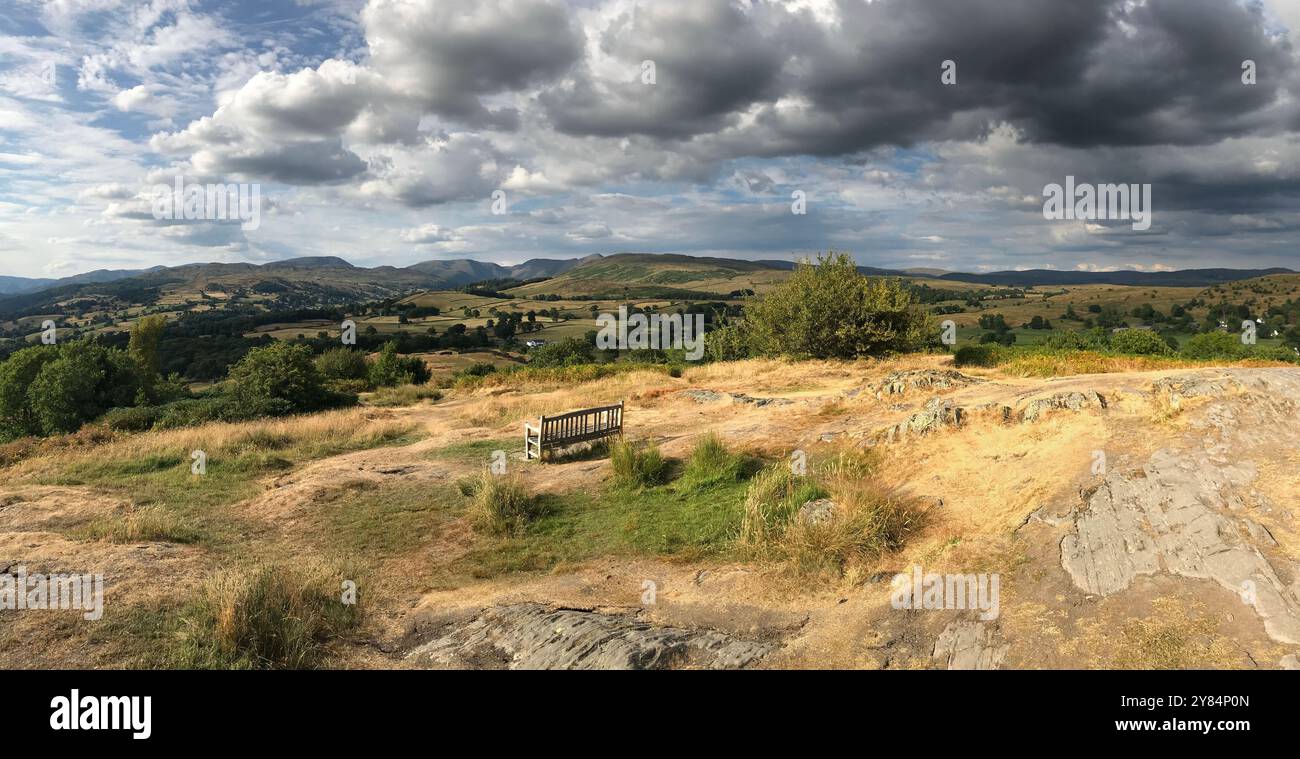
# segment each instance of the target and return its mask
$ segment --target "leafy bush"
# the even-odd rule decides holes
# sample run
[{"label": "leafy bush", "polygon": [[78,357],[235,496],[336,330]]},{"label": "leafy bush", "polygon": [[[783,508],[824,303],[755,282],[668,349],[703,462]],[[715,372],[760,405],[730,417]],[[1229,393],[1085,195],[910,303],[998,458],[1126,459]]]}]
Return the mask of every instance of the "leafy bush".
[{"label": "leafy bush", "polygon": [[272,416],[320,410],[333,405],[340,405],[340,400],[326,389],[313,361],[311,350],[305,344],[275,343],[248,352],[230,371],[227,391],[233,414],[241,417]]},{"label": "leafy bush", "polygon": [[325,351],[317,357],[314,362],[316,369],[326,381],[356,380],[368,380],[370,365],[365,355],[360,351],[345,347],[338,347]]},{"label": "leafy bush", "polygon": [[706,334],[706,353],[711,361],[725,361],[742,360],[750,357],[752,352],[751,339],[748,328],[743,325],[728,325]]},{"label": "leafy bush", "polygon": [[1110,340],[1111,348],[1117,352],[1140,355],[1164,355],[1171,352],[1169,347],[1163,338],[1155,332],[1150,330],[1126,329],[1113,334]]},{"label": "leafy bush", "polygon": [[991,367],[996,366],[1000,355],[995,346],[986,344],[962,346],[954,353],[954,362],[957,367],[966,366]]},{"label": "leafy bush", "polygon": [[592,363],[595,359],[594,349],[592,345],[581,338],[572,337],[541,346],[533,350],[529,355],[529,365],[539,367],[558,367]]},{"label": "leafy bush", "polygon": [[1246,357],[1247,351],[1246,347],[1242,344],[1238,335],[1215,331],[1195,335],[1184,344],[1181,350],[1182,355],[1188,358],[1200,360],[1214,360],[1218,359],[1235,360]]},{"label": "leafy bush", "polygon": [[243,418],[235,412],[234,406],[225,398],[218,395],[180,400],[157,407],[157,418],[153,425],[154,429],[168,429],[195,426],[215,421],[233,421]]},{"label": "leafy bush", "polygon": [[900,280],[869,278],[861,274],[850,256],[833,253],[799,265],[790,277],[747,309],[746,323],[752,332],[754,346],[760,353],[805,358],[851,358],[930,349],[939,346],[939,336],[928,313],[912,303],[910,293]]},{"label": "leafy bush", "polygon": [[161,415],[161,408],[156,406],[139,406],[137,407],[113,408],[104,414],[103,421],[112,431],[137,432],[151,430]]},{"label": "leafy bush", "polygon": [[349,395],[353,395],[368,391],[371,385],[366,377],[361,379],[352,379],[330,380],[325,383],[326,388],[332,392]]},{"label": "leafy bush", "polygon": [[0,431],[9,438],[27,435],[49,435],[72,432],[111,408],[131,406],[142,388],[139,370],[135,363],[124,351],[108,348],[96,342],[83,340],[56,346],[38,346],[18,351],[0,366]]},{"label": "leafy bush", "polygon": [[1095,328],[1081,332],[1067,331],[1057,333],[1048,337],[1044,344],[1048,348],[1056,350],[1091,350],[1098,351],[1110,349],[1110,335],[1105,329]]},{"label": "leafy bush", "polygon": [[426,384],[433,375],[424,361],[417,357],[398,355],[396,342],[389,342],[384,345],[378,357],[370,367],[369,374],[370,383],[374,388],[407,384]]},{"label": "leafy bush", "polygon": [[636,488],[654,486],[663,482],[667,472],[667,463],[654,442],[650,441],[642,448],[628,441],[620,439],[610,445],[610,460],[614,473],[616,484],[621,487]]}]

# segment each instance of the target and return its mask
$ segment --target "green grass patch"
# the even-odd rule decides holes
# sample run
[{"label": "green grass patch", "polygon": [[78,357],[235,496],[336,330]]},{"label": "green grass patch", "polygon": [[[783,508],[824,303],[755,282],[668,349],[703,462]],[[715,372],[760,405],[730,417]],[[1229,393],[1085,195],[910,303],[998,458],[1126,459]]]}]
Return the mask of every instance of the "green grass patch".
[{"label": "green grass patch", "polygon": [[543,513],[518,534],[484,538],[449,569],[455,573],[482,579],[516,571],[548,571],[557,567],[610,555],[652,555],[691,560],[722,556],[731,549],[738,531],[746,483],[732,480],[701,492],[669,485],[630,492],[620,487],[596,493],[579,492],[536,496]]},{"label": "green grass patch", "polygon": [[475,440],[455,443],[430,451],[425,456],[430,459],[465,464],[478,464],[487,468],[492,462],[492,454],[499,450],[508,453],[522,448],[522,436],[518,437]]}]

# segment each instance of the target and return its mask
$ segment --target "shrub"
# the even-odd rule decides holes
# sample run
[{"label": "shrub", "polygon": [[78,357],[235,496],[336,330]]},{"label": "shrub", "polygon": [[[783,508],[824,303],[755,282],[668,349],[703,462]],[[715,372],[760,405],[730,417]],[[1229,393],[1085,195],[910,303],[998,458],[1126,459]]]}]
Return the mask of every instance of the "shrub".
[{"label": "shrub", "polygon": [[735,481],[740,477],[744,462],[742,458],[728,450],[716,433],[708,432],[700,437],[687,460],[680,482],[681,487],[688,490],[697,490]]},{"label": "shrub", "polygon": [[136,432],[145,431],[153,428],[161,415],[161,408],[156,406],[141,406],[137,407],[113,408],[104,414],[103,421],[110,429],[115,431]]},{"label": "shrub", "polygon": [[1061,350],[1092,350],[1096,351],[1105,350],[1110,347],[1110,340],[1109,333],[1103,329],[1095,328],[1094,329],[1078,332],[1071,331],[1059,332],[1048,337],[1044,344],[1048,349]]},{"label": "shrub", "polygon": [[628,441],[620,439],[610,445],[610,460],[616,484],[621,487],[630,488],[650,487],[661,483],[665,480],[667,472],[667,463],[654,442],[650,441],[642,448]]},{"label": "shrub", "polygon": [[359,604],[344,604],[340,593],[343,580],[359,581],[358,573],[343,565],[298,561],[284,564],[261,564],[222,571],[206,583],[197,602],[184,614],[185,628],[175,664],[188,668],[255,669],[308,668],[317,664],[326,653],[328,644],[358,626],[363,614]]},{"label": "shrub", "polygon": [[937,347],[939,336],[928,313],[912,303],[909,291],[896,279],[869,278],[861,274],[850,256],[831,253],[816,260],[799,264],[791,276],[747,309],[746,324],[751,331],[754,346],[759,353],[805,358],[848,358],[924,350]]},{"label": "shrub", "polygon": [[1195,335],[1188,340],[1181,349],[1182,355],[1188,358],[1200,360],[1236,360],[1245,357],[1247,352],[1246,347],[1242,344],[1238,335],[1215,331]]},{"label": "shrub", "polygon": [[570,366],[591,363],[595,360],[594,349],[592,345],[581,338],[572,337],[541,346],[530,352],[529,357],[529,366],[548,367]]},{"label": "shrub", "polygon": [[418,357],[398,355],[396,342],[388,342],[383,346],[378,357],[370,367],[369,375],[370,383],[374,388],[409,384],[426,384],[432,376],[427,364]]},{"label": "shrub", "polygon": [[746,327],[742,325],[728,325],[706,334],[706,352],[711,361],[731,361],[749,358],[751,354],[751,337]]},{"label": "shrub", "polygon": [[[20,382],[30,377],[22,392],[29,409],[26,413],[16,413],[6,408],[3,416],[14,421],[11,430],[20,434],[50,435],[73,432],[86,422],[98,417],[110,408],[132,406],[141,388],[139,369],[125,351],[110,349],[92,341],[76,341],[55,347],[52,352],[43,347],[30,357],[23,356],[29,349],[16,353],[6,364],[18,360],[12,372],[5,373],[0,383]],[[8,387],[0,395],[6,405],[19,397],[18,387]],[[17,431],[20,424],[29,425],[25,431]]]},{"label": "shrub", "polygon": [[1122,353],[1141,355],[1164,355],[1170,353],[1169,347],[1163,338],[1155,332],[1150,330],[1126,329],[1112,335],[1110,341],[1112,350]]},{"label": "shrub", "polygon": [[310,348],[305,345],[280,342],[250,350],[230,371],[227,392],[234,414],[246,418],[313,411],[339,404],[339,400],[327,391],[314,364]]},{"label": "shrub", "polygon": [[540,502],[528,493],[520,481],[512,476],[494,475],[485,470],[470,486],[473,499],[470,512],[478,524],[495,534],[521,534],[528,524],[542,513]]},{"label": "shrub", "polygon": [[370,384],[367,378],[357,379],[331,380],[325,382],[326,388],[331,392],[348,395],[355,395],[370,390]]},{"label": "shrub", "polygon": [[959,348],[954,355],[954,362],[957,367],[967,366],[990,367],[996,366],[1000,355],[994,346],[986,344],[979,345],[969,345]]},{"label": "shrub", "polygon": [[157,407],[157,417],[153,425],[153,429],[168,429],[201,425],[209,422],[225,420],[232,421],[238,418],[231,404],[222,396],[209,396],[199,398],[179,400]]},{"label": "shrub", "polygon": [[314,363],[317,370],[326,381],[367,380],[369,375],[370,366],[366,356],[360,351],[345,347],[339,347],[327,350],[315,358]]}]

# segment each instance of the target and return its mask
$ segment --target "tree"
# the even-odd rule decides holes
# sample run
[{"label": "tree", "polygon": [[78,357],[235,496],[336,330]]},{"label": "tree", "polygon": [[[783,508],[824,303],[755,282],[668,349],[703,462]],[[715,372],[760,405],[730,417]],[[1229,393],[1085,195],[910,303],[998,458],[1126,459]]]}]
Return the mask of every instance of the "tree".
[{"label": "tree", "polygon": [[139,318],[131,328],[128,346],[128,352],[140,370],[142,379],[149,383],[159,377],[161,363],[159,353],[159,345],[165,326],[165,318],[159,314]]},{"label": "tree", "polygon": [[1113,334],[1110,340],[1112,349],[1118,352],[1141,355],[1163,355],[1170,352],[1170,348],[1164,339],[1154,331],[1149,330],[1127,329]]},{"label": "tree", "polygon": [[7,438],[41,434],[41,429],[35,412],[28,400],[28,391],[43,366],[58,357],[59,349],[55,346],[42,345],[18,350],[0,365],[0,431]]},{"label": "tree", "polygon": [[278,415],[317,410],[330,405],[331,399],[313,362],[311,350],[307,345],[278,342],[267,346],[251,349],[229,372],[228,392],[235,415],[242,416]]},{"label": "tree", "polygon": [[397,354],[397,342],[389,342],[384,345],[379,355],[370,368],[369,377],[371,385],[375,387],[392,386],[404,384],[425,384],[431,377],[431,373],[424,361],[416,357],[404,357]]},{"label": "tree", "polygon": [[556,342],[541,346],[531,351],[529,361],[530,365],[541,367],[564,366],[591,363],[595,360],[593,346],[581,338],[567,338]]},{"label": "tree", "polygon": [[366,380],[369,373],[369,363],[366,357],[362,352],[346,347],[337,347],[326,351],[316,358],[314,362],[317,370],[326,380]]},{"label": "tree", "polygon": [[91,341],[81,340],[57,346],[42,346],[25,349],[14,354],[0,368],[0,425],[5,436],[46,435],[72,432],[111,408],[131,406],[141,386],[140,372],[134,360],[124,351],[109,348]]},{"label": "tree", "polygon": [[1217,331],[1198,334],[1190,338],[1184,345],[1181,352],[1187,358],[1207,360],[1218,359],[1226,359],[1230,360],[1242,358],[1247,352],[1238,335]]},{"label": "tree", "polygon": [[752,334],[754,346],[760,353],[805,358],[850,358],[929,349],[939,346],[939,336],[929,316],[911,302],[910,294],[899,280],[864,277],[858,270],[851,257],[833,253],[800,263],[789,278],[748,309],[745,326]]}]

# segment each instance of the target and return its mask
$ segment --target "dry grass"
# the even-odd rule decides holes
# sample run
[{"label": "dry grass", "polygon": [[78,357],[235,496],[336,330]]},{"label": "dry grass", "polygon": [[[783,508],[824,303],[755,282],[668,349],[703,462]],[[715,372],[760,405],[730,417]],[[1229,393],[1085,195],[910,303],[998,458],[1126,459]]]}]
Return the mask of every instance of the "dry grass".
[{"label": "dry grass", "polygon": [[377,407],[389,407],[412,406],[425,400],[438,401],[443,397],[442,391],[430,384],[422,385],[407,384],[395,387],[382,387],[364,399],[365,405]]},{"label": "dry grass", "polygon": [[1155,370],[1220,366],[1247,367],[1295,366],[1285,362],[1253,359],[1227,362],[1220,360],[1194,360],[1172,356],[1168,357],[1108,354],[1089,351],[1064,351],[1056,353],[1019,353],[997,366],[997,371],[1005,376],[1024,377],[1051,377],[1090,374],[1151,371]]},{"label": "dry grass", "polygon": [[[753,555],[775,558],[800,574],[858,577],[865,573],[861,569],[885,554],[899,549],[910,534],[922,525],[923,512],[914,502],[878,480],[876,459],[864,450],[845,446],[816,462],[811,477],[802,477],[791,473],[787,464],[779,462],[764,469],[752,480],[746,499],[741,529],[741,545]],[[828,496],[836,506],[832,519],[815,523],[799,517],[799,509],[806,501]]]},{"label": "dry grass", "polygon": [[187,460],[192,450],[204,450],[210,457],[223,453],[235,454],[253,451],[272,451],[295,447],[307,458],[317,458],[341,451],[369,447],[398,439],[416,432],[416,425],[396,417],[376,417],[374,410],[353,408],[317,414],[234,423],[217,422],[196,427],[150,432],[115,438],[108,442],[89,448],[75,448],[59,451],[37,451],[31,456],[13,465],[10,477],[24,478],[94,463],[144,461],[179,456]]},{"label": "dry grass", "polygon": [[540,387],[528,387],[528,395],[482,395],[484,390],[474,391],[475,398],[463,404],[458,411],[458,419],[467,426],[482,427],[495,427],[536,418],[542,415],[554,415],[574,410],[602,405],[612,405],[641,391],[648,385],[655,384],[659,385],[675,381],[658,372],[640,370],[626,372],[598,380],[547,391]]},{"label": "dry grass", "polygon": [[124,515],[96,519],[85,528],[84,534],[87,539],[118,543],[163,542],[188,543],[196,541],[200,533],[173,513],[158,505],[135,507]]},{"label": "dry grass", "polygon": [[356,604],[344,603],[344,581],[353,581],[358,589],[364,587],[355,569],[344,564],[316,560],[283,564],[260,564],[221,571],[205,584],[197,601],[185,616],[185,627],[173,655],[177,666],[192,668],[234,668],[239,669],[306,668],[314,666],[326,655],[330,644],[358,625],[362,617],[359,591]]}]

